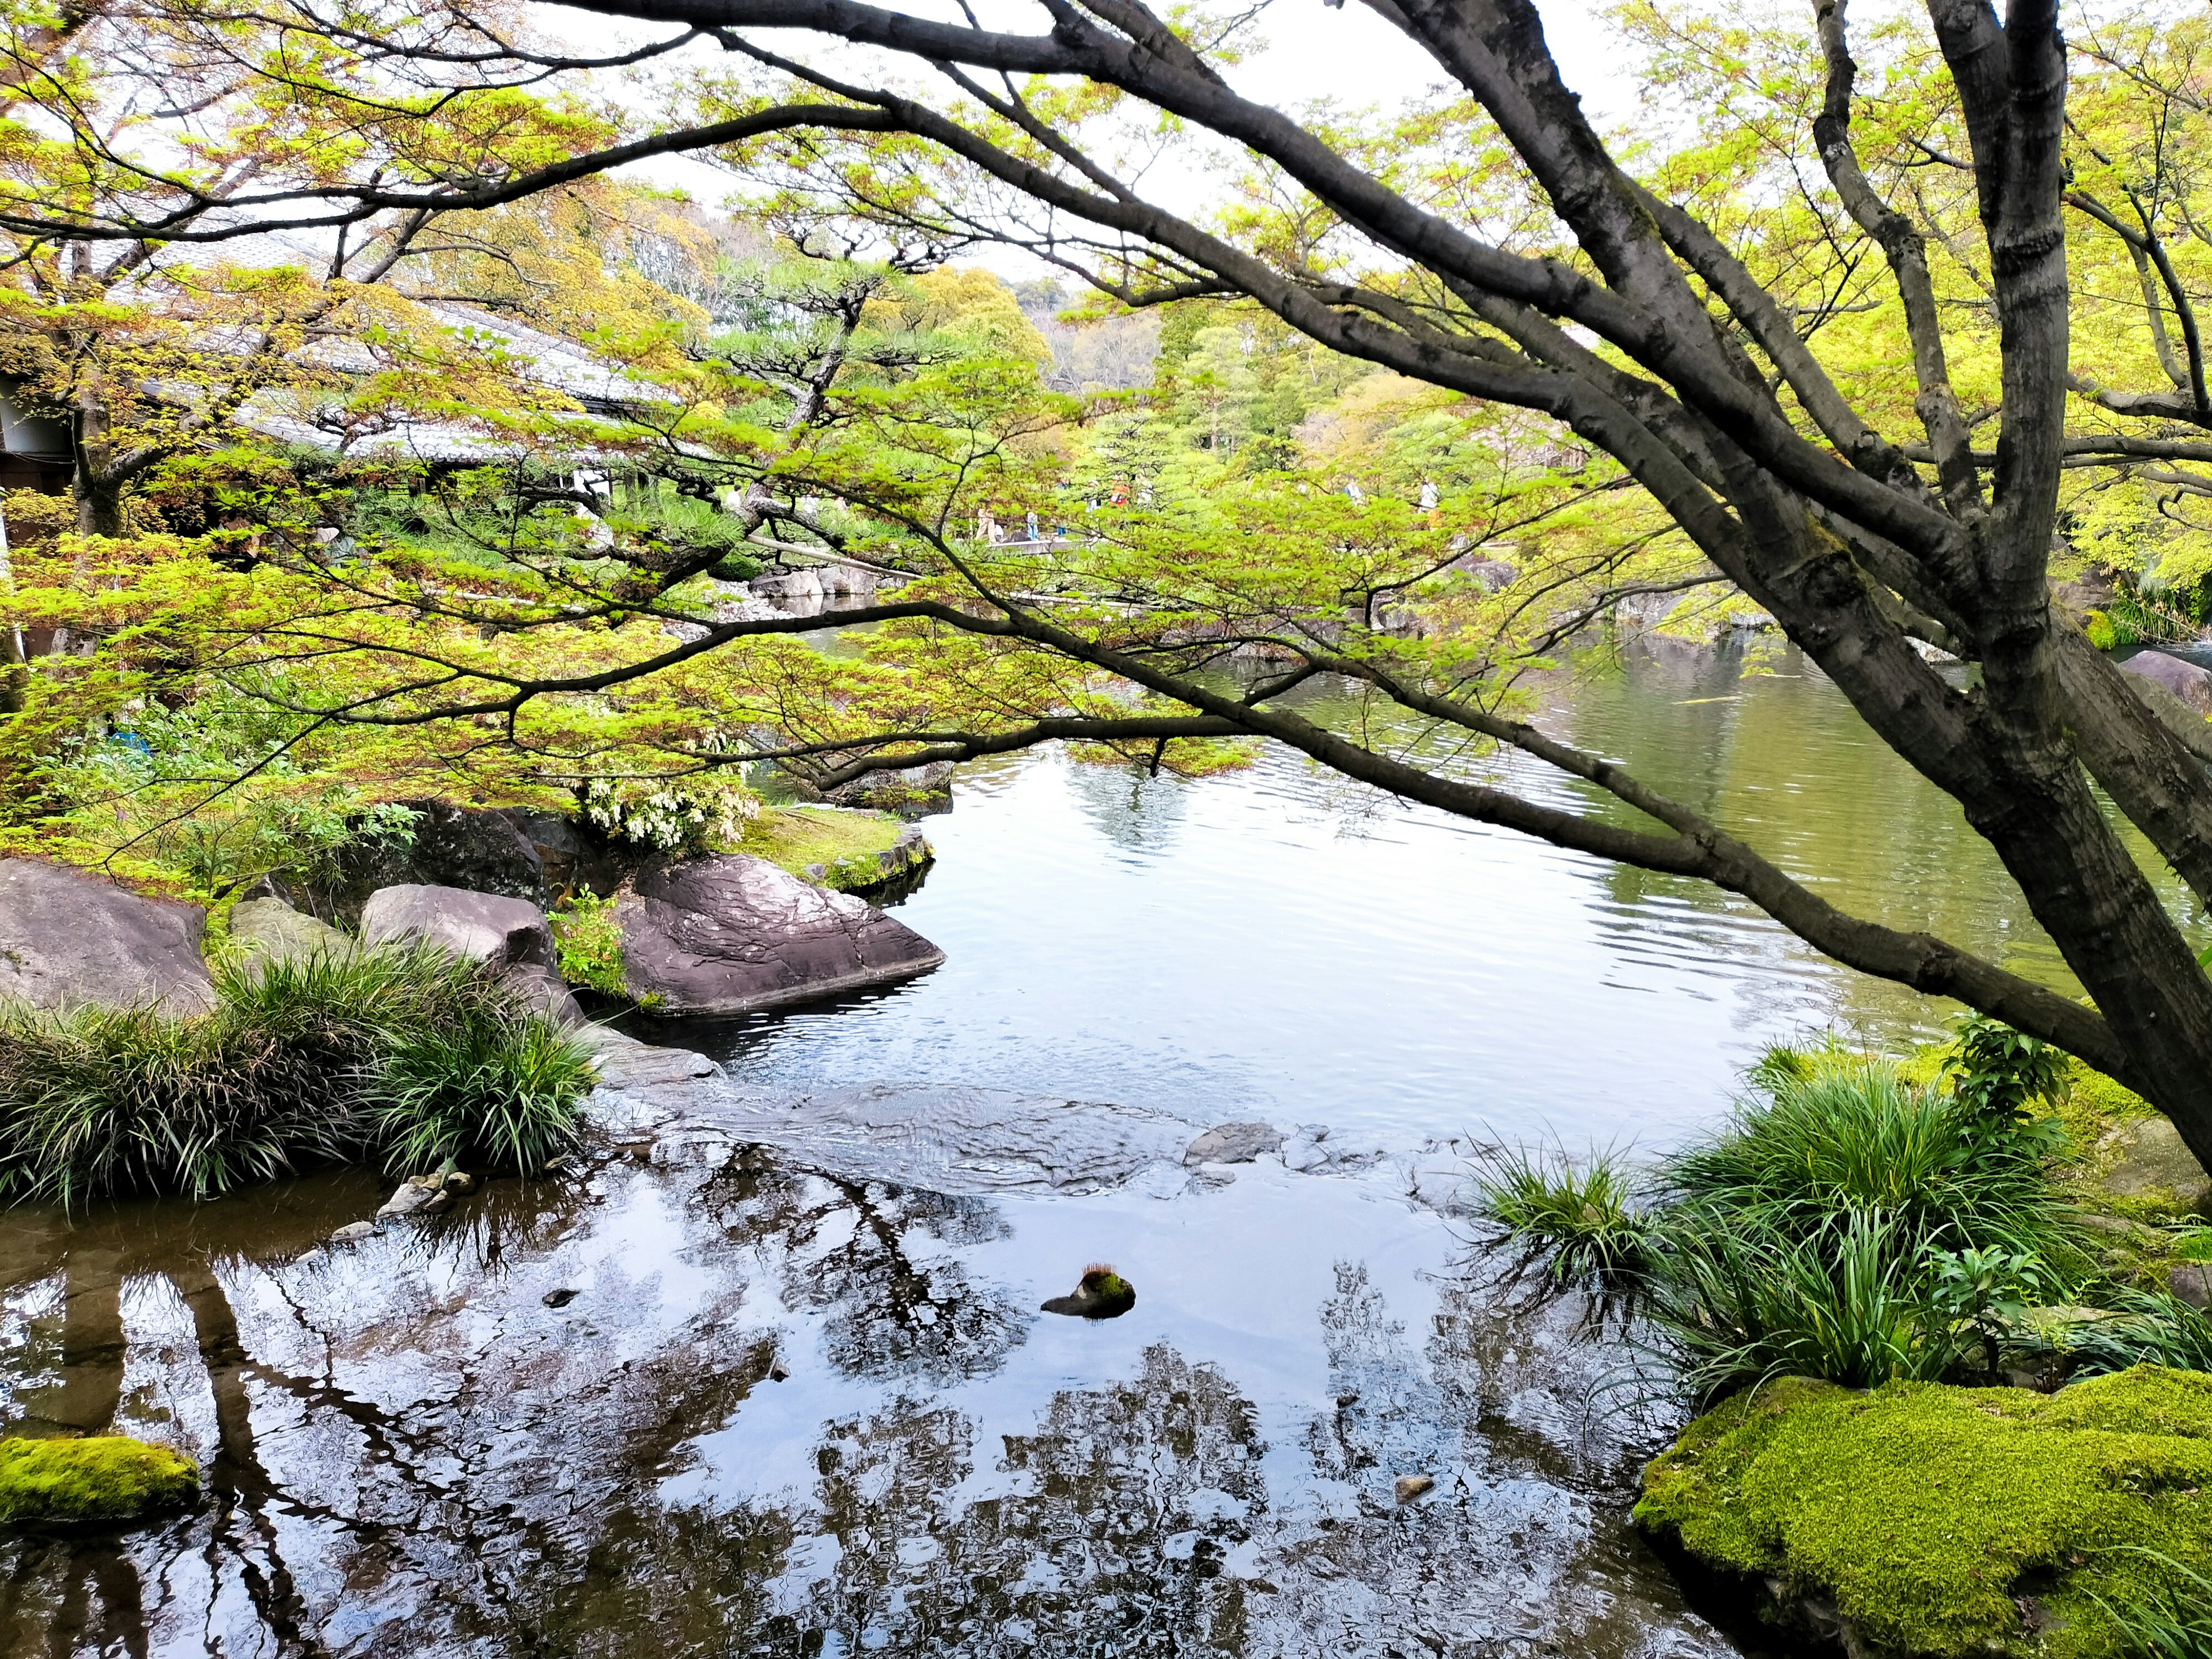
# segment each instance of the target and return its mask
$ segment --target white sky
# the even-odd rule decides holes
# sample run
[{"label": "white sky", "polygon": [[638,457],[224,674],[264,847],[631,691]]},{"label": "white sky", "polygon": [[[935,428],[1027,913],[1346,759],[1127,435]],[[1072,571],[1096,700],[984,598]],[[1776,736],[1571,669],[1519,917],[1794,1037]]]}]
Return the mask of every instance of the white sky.
[{"label": "white sky", "polygon": [[[1350,110],[1371,106],[1387,111],[1443,80],[1436,64],[1358,0],[1331,9],[1318,0],[1271,0],[1259,21],[1269,48],[1229,73],[1231,84],[1244,95],[1286,108],[1327,98]],[[1605,27],[1594,0],[1536,0],[1550,46],[1570,88],[1578,94],[1601,129],[1630,119],[1637,110],[1637,91],[1619,40]],[[607,52],[673,32],[665,27],[622,22],[556,4],[534,7],[540,25],[579,47]],[[1187,161],[1170,155],[1145,174],[1145,192],[1174,211],[1198,210],[1212,187],[1202,165],[1206,147],[1193,143]],[[707,165],[667,157],[642,169],[659,182],[689,190],[702,201],[719,204],[731,191],[730,179]],[[985,27],[1039,34],[1049,25],[1042,9],[1021,0],[976,0],[975,10]],[[893,81],[936,80],[924,65],[837,46],[856,79],[867,76],[872,64]],[[1036,268],[1028,257],[1010,252],[977,253],[970,258],[1010,277],[1030,275]],[[905,11],[958,21],[959,13],[947,0],[878,0]],[[824,55],[821,39],[779,31],[778,46],[797,56]]]}]

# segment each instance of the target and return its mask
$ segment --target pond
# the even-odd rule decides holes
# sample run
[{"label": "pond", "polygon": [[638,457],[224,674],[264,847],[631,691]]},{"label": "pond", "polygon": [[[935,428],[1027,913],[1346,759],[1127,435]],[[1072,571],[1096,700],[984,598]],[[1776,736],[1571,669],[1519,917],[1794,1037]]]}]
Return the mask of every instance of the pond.
[{"label": "pond", "polygon": [[[379,1201],[367,1174],[318,1175],[208,1206],[128,1204],[77,1218],[18,1211],[0,1231],[0,1427],[37,1432],[114,1425],[191,1450],[210,1476],[201,1510],[126,1536],[0,1543],[0,1650],[27,1654],[959,1655],[1723,1655],[1737,1650],[1693,1610],[1627,1523],[1637,1468],[1674,1425],[1603,1312],[1522,1279],[1462,1208],[1463,1152],[1487,1139],[1668,1145],[1713,1121],[1759,1044],[1835,1024],[1892,1042],[1931,1031],[1942,1011],[1820,960],[1736,901],[1375,798],[1283,756],[1205,781],[1139,778],[1044,754],[964,771],[951,814],[928,822],[940,860],[899,914],[949,954],[941,969],[892,990],[740,1022],[635,1029],[725,1062],[675,1113],[618,1099],[607,1146],[563,1177],[494,1182],[449,1215],[345,1248],[318,1243]],[[1955,809],[1881,750],[1820,676],[1790,656],[1752,676],[1735,656],[1682,653],[1543,689],[1549,724],[1727,822],[1844,907],[1937,933],[2057,985],[2066,970]],[[1191,1170],[1181,1149],[1206,1126],[1255,1119],[1291,1134],[1282,1155]],[[1092,1261],[1111,1261],[1138,1289],[1133,1312],[1097,1322],[1040,1314]],[[1515,781],[1589,811],[1607,808],[1516,765]],[[1330,719],[1361,719],[1341,689],[1314,694]],[[1436,1484],[1401,1504],[1401,1476]]]}]

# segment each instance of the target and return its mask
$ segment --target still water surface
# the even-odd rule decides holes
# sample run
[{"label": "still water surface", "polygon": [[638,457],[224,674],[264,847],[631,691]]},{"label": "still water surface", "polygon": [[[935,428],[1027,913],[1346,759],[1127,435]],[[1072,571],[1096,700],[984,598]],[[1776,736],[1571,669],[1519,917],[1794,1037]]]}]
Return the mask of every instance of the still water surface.
[{"label": "still water surface", "polygon": [[[114,1426],[183,1446],[204,1463],[211,1498],[198,1512],[126,1538],[0,1542],[0,1650],[33,1654],[1031,1655],[1723,1656],[1735,1650],[1683,1597],[1626,1522],[1636,1468],[1672,1428],[1625,1380],[1618,1342],[1587,1340],[1589,1307],[1522,1285],[1455,1201],[1465,1136],[1669,1144],[1712,1121],[1758,1044],[1834,1023],[1892,1042],[1926,1031],[1941,1012],[1817,959],[1746,908],[1691,884],[1615,869],[1353,790],[1283,757],[1209,781],[1139,780],[1046,754],[963,775],[953,813],[930,821],[940,861],[899,914],[948,951],[945,968],[884,995],[656,1035],[714,1052],[730,1073],[568,1181],[499,1182],[454,1214],[335,1251],[316,1243],[378,1201],[365,1173],[312,1177],[213,1206],[128,1205],[78,1219],[17,1212],[0,1231],[0,1428],[41,1433]],[[1802,664],[1757,678],[1704,656],[1548,688],[1549,723],[1725,821],[1844,906],[1935,931],[2057,984],[2065,970],[1953,807],[1908,775]],[[1287,1158],[1193,1174],[1176,1153],[1199,1127],[1254,1117],[1300,1133]],[[1037,1313],[1093,1260],[1112,1261],[1139,1288],[1133,1312],[1096,1325]],[[1403,1506],[1392,1487],[1406,1474],[1437,1485]],[[1523,784],[1603,811],[1532,773]]]}]

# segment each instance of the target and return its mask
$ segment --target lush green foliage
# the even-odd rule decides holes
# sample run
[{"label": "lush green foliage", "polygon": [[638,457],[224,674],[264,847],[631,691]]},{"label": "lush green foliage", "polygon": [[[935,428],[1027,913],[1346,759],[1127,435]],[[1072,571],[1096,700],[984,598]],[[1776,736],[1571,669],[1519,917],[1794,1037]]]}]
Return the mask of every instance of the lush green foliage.
[{"label": "lush green foliage", "polygon": [[0,1009],[0,1200],[46,1200],[73,1206],[112,1193],[179,1193],[200,1200],[313,1164],[375,1157],[400,1168],[464,1152],[493,1159],[495,1167],[532,1169],[574,1138],[589,1063],[581,1048],[538,1016],[523,1012],[471,963],[429,948],[314,956],[222,970],[218,1008],[208,1016],[169,1019],[145,1011]]},{"label": "lush green foliage", "polygon": [[[1899,1064],[1836,1045],[1770,1050],[1749,1073],[1750,1092],[1725,1128],[1661,1160],[1638,1181],[1610,1157],[1581,1166],[1557,1155],[1507,1154],[1486,1159],[1477,1177],[1486,1212],[1519,1237],[1551,1252],[1563,1276],[1602,1271],[1636,1293],[1674,1387],[1706,1401],[1778,1376],[1805,1375],[1863,1388],[1895,1377],[1929,1380],[1993,1374],[2032,1308],[2083,1286],[2094,1275],[2077,1220],[2046,1165],[2053,1141],[2016,1115],[2064,1084],[2064,1067],[2039,1046],[2026,1050],[2009,1034],[1972,1028],[1945,1070],[1948,1090],[1913,1083]],[[2185,1327],[2148,1321],[2113,1326],[2088,1369],[2179,1353]]]},{"label": "lush green foliage", "polygon": [[623,936],[612,897],[602,898],[588,887],[578,887],[549,918],[556,944],[559,972],[563,981],[573,986],[582,986],[616,998],[628,996]]},{"label": "lush green foliage", "polygon": [[[2106,1659],[2146,1651],[2116,1610],[2170,1607],[2185,1619],[2212,1551],[2212,1376],[2145,1367],[2044,1395],[2010,1389],[1954,1389],[1904,1381],[1860,1395],[1800,1378],[1737,1395],[1697,1422],[1648,1469],[1637,1516],[1710,1562],[1829,1595],[1869,1645],[1937,1658],[2033,1650],[2056,1659]],[[2014,1595],[2032,1595],[2054,1616],[2031,1645]]]}]

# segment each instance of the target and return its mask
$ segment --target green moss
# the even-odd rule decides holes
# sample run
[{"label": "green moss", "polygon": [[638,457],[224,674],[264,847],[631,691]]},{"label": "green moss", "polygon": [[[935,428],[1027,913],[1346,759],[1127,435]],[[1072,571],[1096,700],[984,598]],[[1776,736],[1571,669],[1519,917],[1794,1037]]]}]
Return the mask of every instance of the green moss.
[{"label": "green moss", "polygon": [[[1830,1596],[1866,1642],[1897,1653],[1943,1656],[1994,1652],[2088,1659],[2119,1653],[2122,1631],[2111,1611],[2148,1601],[2165,1587],[2160,1555],[2200,1573],[2212,1568],[2212,1375],[2142,1366],[2048,1395],[1898,1382],[1865,1394],[1796,1378],[1735,1397],[1692,1425],[1674,1448],[1648,1466],[1637,1518],[1706,1561]],[[2026,1626],[2017,1595],[2050,1615]]]},{"label": "green moss", "polygon": [[763,857],[792,874],[805,877],[810,866],[824,865],[829,873],[823,884],[847,891],[881,884],[883,878],[878,856],[892,847],[907,825],[893,815],[846,809],[799,806],[765,811],[746,824],[744,837],[732,850]]},{"label": "green moss", "polygon": [[127,1437],[101,1437],[79,1439],[0,1439],[0,1524],[72,1523],[129,1521],[188,1505],[198,1498],[199,1482],[197,1464],[173,1451]]}]

